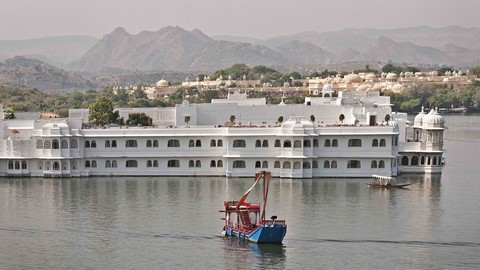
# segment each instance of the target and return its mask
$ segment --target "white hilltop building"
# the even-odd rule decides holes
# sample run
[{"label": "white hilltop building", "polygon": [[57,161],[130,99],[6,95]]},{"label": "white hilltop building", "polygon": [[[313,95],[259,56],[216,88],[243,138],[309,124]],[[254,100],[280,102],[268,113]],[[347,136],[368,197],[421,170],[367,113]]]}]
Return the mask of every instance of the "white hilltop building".
[{"label": "white hilltop building", "polygon": [[132,112],[144,112],[153,118],[154,127],[122,127],[84,128],[89,110],[72,109],[66,119],[0,120],[0,176],[51,177],[128,176],[209,176],[250,177],[259,170],[270,170],[274,177],[294,178],[341,177],[369,177],[373,174],[393,176],[403,173],[440,173],[442,168],[444,120],[435,110],[428,114],[422,113],[416,116],[414,126],[409,126],[406,114],[392,113],[389,97],[381,96],[379,91],[351,92],[340,91],[337,97],[313,97],[306,99],[305,104],[266,104],[265,99],[247,99],[246,94],[232,93],[227,100],[215,100],[208,104],[192,104],[185,102],[172,108],[150,108],[118,109],[122,117]]}]

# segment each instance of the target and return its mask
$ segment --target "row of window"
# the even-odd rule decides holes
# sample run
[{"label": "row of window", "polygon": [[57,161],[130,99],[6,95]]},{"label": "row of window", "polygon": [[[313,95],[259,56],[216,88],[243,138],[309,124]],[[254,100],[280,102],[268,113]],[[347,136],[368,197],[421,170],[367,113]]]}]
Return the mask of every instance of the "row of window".
[{"label": "row of window", "polygon": [[[60,141],[58,139],[48,140],[40,140],[40,139],[36,141],[36,149],[65,149],[69,148],[69,141],[64,139]],[[71,139],[70,142],[70,148],[78,148],[78,141],[75,139]]]},{"label": "row of window", "polygon": [[403,156],[401,160],[401,165],[407,166],[410,165],[416,166],[417,165],[441,165],[441,159],[442,158],[438,157],[438,160],[436,156],[432,157],[428,156],[422,156],[421,155],[420,160],[418,156],[412,156],[410,160],[409,160],[408,156]]},{"label": "row of window", "polygon": [[27,166],[27,162],[25,161],[18,161],[12,162],[14,161],[9,161],[8,164],[8,169],[11,170],[20,170],[20,169],[24,170],[28,168]]},{"label": "row of window", "polygon": [[[64,149],[68,148],[68,140],[61,140],[55,139],[51,141],[49,140],[42,141],[37,139],[36,146],[37,149]],[[302,145],[302,140],[295,140],[293,143],[293,148],[310,147],[318,147],[318,140],[314,138],[313,143],[309,140],[304,140]],[[362,147],[362,139],[348,139],[348,147]],[[386,147],[386,139],[373,139],[372,143],[372,147]],[[338,147],[338,139],[326,139],[324,142],[324,147]],[[233,148],[246,148],[246,140],[237,139],[233,141]],[[138,148],[138,142],[134,139],[125,141],[125,148]],[[105,148],[117,148],[117,140],[105,140]],[[146,140],[146,148],[159,147],[159,143],[158,140]],[[269,147],[269,144],[268,140],[256,140],[255,145],[256,148],[261,147]],[[167,141],[167,147],[180,147],[180,141],[176,139],[172,139]],[[84,144],[85,148],[96,148],[98,143],[94,140],[86,140]],[[210,147],[223,147],[223,140],[216,140],[212,139],[210,142]],[[202,140],[190,140],[188,145],[191,147],[202,147]],[[292,147],[292,141],[286,139],[283,143],[283,148],[288,148]],[[70,148],[78,148],[78,143],[76,139],[72,139],[70,142]],[[274,143],[274,147],[281,147],[281,141],[277,139]],[[399,138],[395,137],[395,144],[396,146]]]}]

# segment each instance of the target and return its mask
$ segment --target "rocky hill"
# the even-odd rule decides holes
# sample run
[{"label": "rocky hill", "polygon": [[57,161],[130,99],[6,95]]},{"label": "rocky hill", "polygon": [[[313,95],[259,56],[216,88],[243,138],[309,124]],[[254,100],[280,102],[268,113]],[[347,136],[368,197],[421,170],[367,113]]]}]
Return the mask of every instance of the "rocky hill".
[{"label": "rocky hill", "polygon": [[135,35],[128,34],[123,28],[117,28],[111,33],[105,36],[90,50],[82,57],[69,66],[72,70],[85,71],[95,71],[107,67],[128,70],[154,71],[159,70],[175,70],[184,71],[188,70],[209,71],[227,67],[239,62],[251,65],[280,65],[285,63],[286,59],[276,52],[264,46],[245,43],[213,40],[198,30],[187,31],[179,27],[165,27],[156,32],[145,31]]},{"label": "rocky hill", "polygon": [[10,58],[1,63],[0,64],[0,85],[11,86],[27,86],[31,88],[36,88],[40,90],[48,90],[83,89],[95,88],[98,86],[90,80],[73,72],[60,69],[39,60],[26,58],[21,56],[15,56],[17,57]]}]

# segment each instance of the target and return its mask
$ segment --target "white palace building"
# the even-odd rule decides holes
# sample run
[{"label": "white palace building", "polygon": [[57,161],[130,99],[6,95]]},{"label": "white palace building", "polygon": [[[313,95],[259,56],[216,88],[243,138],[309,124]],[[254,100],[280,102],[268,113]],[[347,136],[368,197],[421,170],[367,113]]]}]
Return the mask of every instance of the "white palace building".
[{"label": "white palace building", "polygon": [[[246,94],[236,93],[230,94],[228,99],[214,100],[209,104],[190,104],[186,101],[173,108],[150,108],[118,109],[125,120],[131,112],[144,112],[153,118],[154,127],[122,127],[84,128],[88,118],[88,109],[71,109],[67,119],[0,119],[0,176],[51,177],[130,176],[209,176],[250,177],[260,170],[270,170],[274,177],[292,178],[343,177],[369,177],[373,174],[393,176],[403,173],[441,173],[442,165],[444,120],[435,110],[417,115],[412,126],[405,113],[391,113],[390,97],[380,96],[380,91],[350,92],[338,92],[338,97],[324,97],[306,98],[305,104],[286,104],[270,105],[263,99],[248,99]],[[0,114],[3,118],[3,109],[0,104]]]}]

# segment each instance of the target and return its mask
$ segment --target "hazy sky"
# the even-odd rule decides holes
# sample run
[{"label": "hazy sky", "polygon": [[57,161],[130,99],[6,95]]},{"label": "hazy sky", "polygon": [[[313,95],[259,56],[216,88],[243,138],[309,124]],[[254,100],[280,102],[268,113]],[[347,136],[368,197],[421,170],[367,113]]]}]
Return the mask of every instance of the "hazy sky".
[{"label": "hazy sky", "polygon": [[49,36],[70,35],[88,35],[101,37],[119,26],[124,27],[130,34],[136,34],[143,30],[155,31],[166,26],[179,26],[187,30],[197,28],[209,35],[230,35],[263,38],[306,31],[315,31],[319,32],[339,30],[345,28],[372,28],[385,29],[426,25],[434,27],[440,27],[453,25],[467,27],[480,27],[480,0],[405,0],[399,1],[377,0],[332,0],[328,1],[312,0],[236,0],[98,0],[0,0],[0,40],[25,39]]}]

